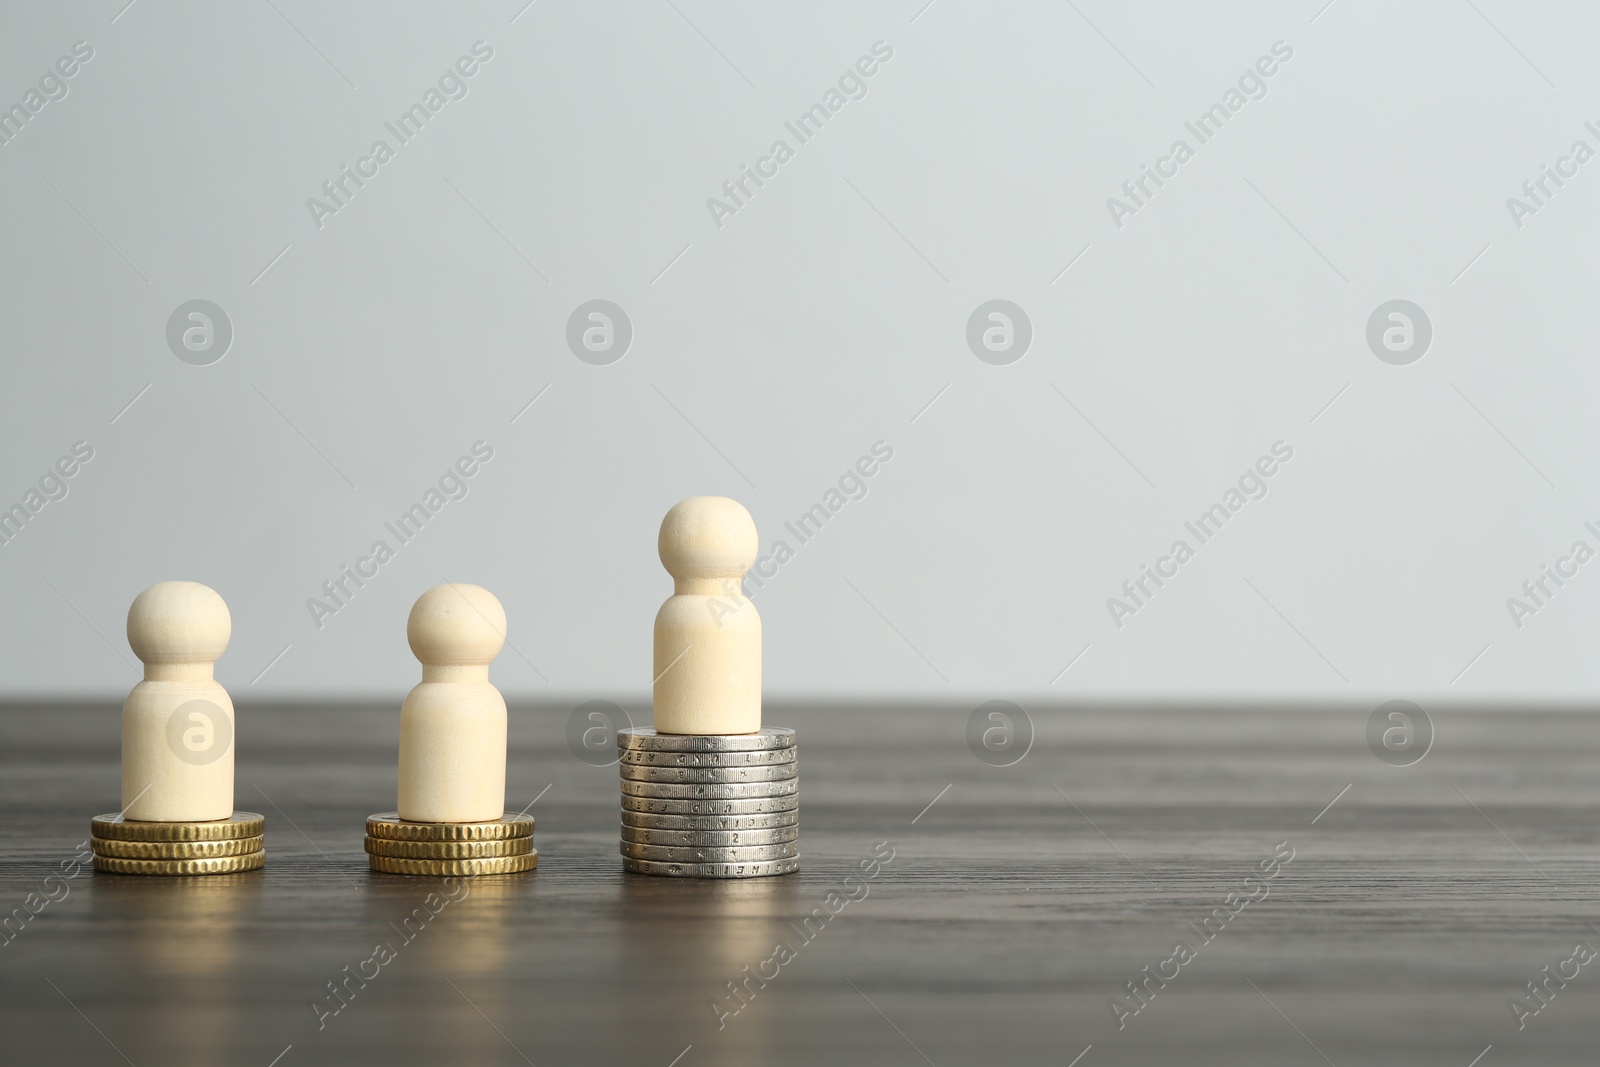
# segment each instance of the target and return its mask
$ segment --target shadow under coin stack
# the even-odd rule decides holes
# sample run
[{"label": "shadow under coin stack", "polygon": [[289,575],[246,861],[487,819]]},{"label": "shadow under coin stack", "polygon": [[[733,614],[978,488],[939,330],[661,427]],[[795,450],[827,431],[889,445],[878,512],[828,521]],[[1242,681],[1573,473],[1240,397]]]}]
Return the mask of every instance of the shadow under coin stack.
[{"label": "shadow under coin stack", "polygon": [[258,814],[236,811],[231,818],[217,821],[176,822],[130,821],[115,813],[93,818],[91,843],[94,869],[113,873],[173,876],[225,874],[255,870],[264,866],[264,817]]},{"label": "shadow under coin stack", "polygon": [[533,847],[534,817],[521,814],[507,814],[500,819],[486,822],[446,823],[407,822],[392,812],[369,816],[366,825],[365,849],[371,870],[394,874],[440,876],[463,876],[516,873],[535,869],[539,853]]},{"label": "shadow under coin stack", "polygon": [[660,734],[648,727],[618,730],[621,788],[621,850],[625,870],[642,874],[697,878],[745,878],[789,874],[799,869],[798,783],[796,734],[791,728],[768,727],[751,734],[723,735]]}]

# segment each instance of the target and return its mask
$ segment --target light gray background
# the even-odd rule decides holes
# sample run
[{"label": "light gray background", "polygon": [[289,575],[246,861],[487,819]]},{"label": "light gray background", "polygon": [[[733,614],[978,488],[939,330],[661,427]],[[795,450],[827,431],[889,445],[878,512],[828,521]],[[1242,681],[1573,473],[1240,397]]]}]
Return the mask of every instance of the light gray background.
[{"label": "light gray background", "polygon": [[[880,438],[895,457],[756,598],[766,624],[766,692],[774,696],[1586,701],[1600,683],[1594,644],[1600,562],[1590,564],[1519,630],[1505,602],[1599,520],[1592,309],[1600,160],[1592,161],[1519,230],[1505,202],[1600,119],[1592,6],[1476,0],[1192,4],[736,3],[181,3],[111,0],[0,8],[0,103],[12,104],[80,38],[96,55],[0,154],[0,340],[6,378],[0,496],[8,506],[80,438],[96,457],[0,554],[5,690],[12,695],[120,695],[135,679],[122,630],[128,602],[152,581],[183,577],[214,585],[232,606],[235,636],[218,674],[237,696],[401,695],[417,678],[403,626],[412,599],[441,580],[482,582],[506,603],[513,642],[493,671],[507,695],[595,697],[648,690],[651,617],[671,587],[654,554],[659,517],[679,497],[714,492],[745,501],[769,545]],[[1105,603],[1280,438],[1295,458],[1138,616],[1116,629]],[[320,631],[305,603],[480,438],[496,458]],[[495,58],[320,231],[305,203],[481,39]],[[736,216],[715,227],[705,203],[881,39],[895,56]],[[1138,214],[1117,228],[1105,203],[1281,39],[1294,57]],[[967,316],[989,299],[1014,300],[1032,319],[1033,347],[1012,366],[985,365],[965,345]],[[1381,363],[1364,341],[1372,309],[1395,297],[1416,301],[1433,321],[1433,347],[1409,367]],[[596,297],[626,308],[636,336],[620,363],[591,367],[566,349],[568,314]],[[219,303],[236,331],[225,359],[189,367],[167,350],[166,319],[191,298]]]}]

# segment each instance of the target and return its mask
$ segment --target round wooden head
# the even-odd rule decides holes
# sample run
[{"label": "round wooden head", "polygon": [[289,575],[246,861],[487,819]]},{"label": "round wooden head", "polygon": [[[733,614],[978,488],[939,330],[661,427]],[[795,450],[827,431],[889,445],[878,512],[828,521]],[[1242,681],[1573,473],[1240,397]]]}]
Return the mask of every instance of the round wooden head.
[{"label": "round wooden head", "polygon": [[126,629],[129,645],[140,660],[148,664],[213,663],[224,653],[231,638],[231,616],[226,604],[219,594],[203,584],[185,581],[166,581],[149,587],[136,598],[129,610]]},{"label": "round wooden head", "polygon": [[492,593],[478,585],[446,583],[428,590],[415,603],[408,618],[407,635],[410,647],[417,659],[426,665],[457,666],[487,666],[497,657],[505,642],[507,619],[503,606]]},{"label": "round wooden head", "polygon": [[753,518],[743,505],[727,497],[699,496],[683,500],[672,507],[663,520],[658,537],[658,552],[663,566],[677,581],[696,583],[708,580],[740,580],[753,564],[759,551],[758,533]]}]

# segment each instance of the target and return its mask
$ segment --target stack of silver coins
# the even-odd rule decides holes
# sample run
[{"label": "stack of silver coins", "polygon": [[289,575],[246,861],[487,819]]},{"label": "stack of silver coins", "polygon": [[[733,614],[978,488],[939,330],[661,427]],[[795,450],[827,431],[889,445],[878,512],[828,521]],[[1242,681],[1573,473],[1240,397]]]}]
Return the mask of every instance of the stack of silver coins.
[{"label": "stack of silver coins", "polygon": [[698,878],[745,878],[789,874],[799,869],[798,787],[796,734],[792,729],[771,726],[749,735],[659,735],[651,728],[628,728],[617,731],[621,788],[621,851],[625,870],[642,874]]}]

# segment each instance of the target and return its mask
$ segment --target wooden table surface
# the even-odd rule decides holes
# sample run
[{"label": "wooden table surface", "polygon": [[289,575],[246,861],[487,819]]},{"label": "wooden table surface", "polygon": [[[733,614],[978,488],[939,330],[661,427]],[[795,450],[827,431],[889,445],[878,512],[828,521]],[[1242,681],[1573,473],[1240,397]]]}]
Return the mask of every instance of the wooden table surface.
[{"label": "wooden table surface", "polygon": [[[268,868],[250,875],[172,880],[95,874],[61,877],[96,814],[118,808],[118,708],[10,703],[0,711],[0,910],[20,909],[0,946],[0,1061],[9,1064],[639,1064],[1127,1065],[1136,1064],[1592,1065],[1600,1059],[1600,962],[1569,964],[1577,945],[1600,949],[1599,717],[1575,712],[1433,711],[1434,747],[1417,765],[1390,767],[1367,749],[1367,709],[1030,708],[1037,740],[1018,765],[992,768],[971,754],[964,737],[970,707],[768,706],[766,722],[800,731],[803,871],[794,876],[738,883],[624,875],[617,851],[617,770],[585,765],[566,748],[567,706],[512,706],[508,807],[533,803],[541,865],[533,874],[471,880],[459,900],[426,902],[437,882],[368,873],[361,845],[365,815],[394,807],[398,713],[395,705],[263,706],[239,706],[237,807],[267,815]],[[1548,967],[1572,975],[1522,1025],[1507,1003]],[[335,1015],[316,1011],[348,967],[374,973]],[[870,881],[844,881],[877,847],[894,855]],[[771,974],[734,1014],[728,982]],[[400,925],[418,907],[430,920],[406,941]],[[1142,1009],[1125,986],[1156,972]],[[806,939],[796,925],[817,909],[830,918]],[[388,962],[365,964],[382,941]],[[1181,940],[1194,955],[1168,963]]]}]

